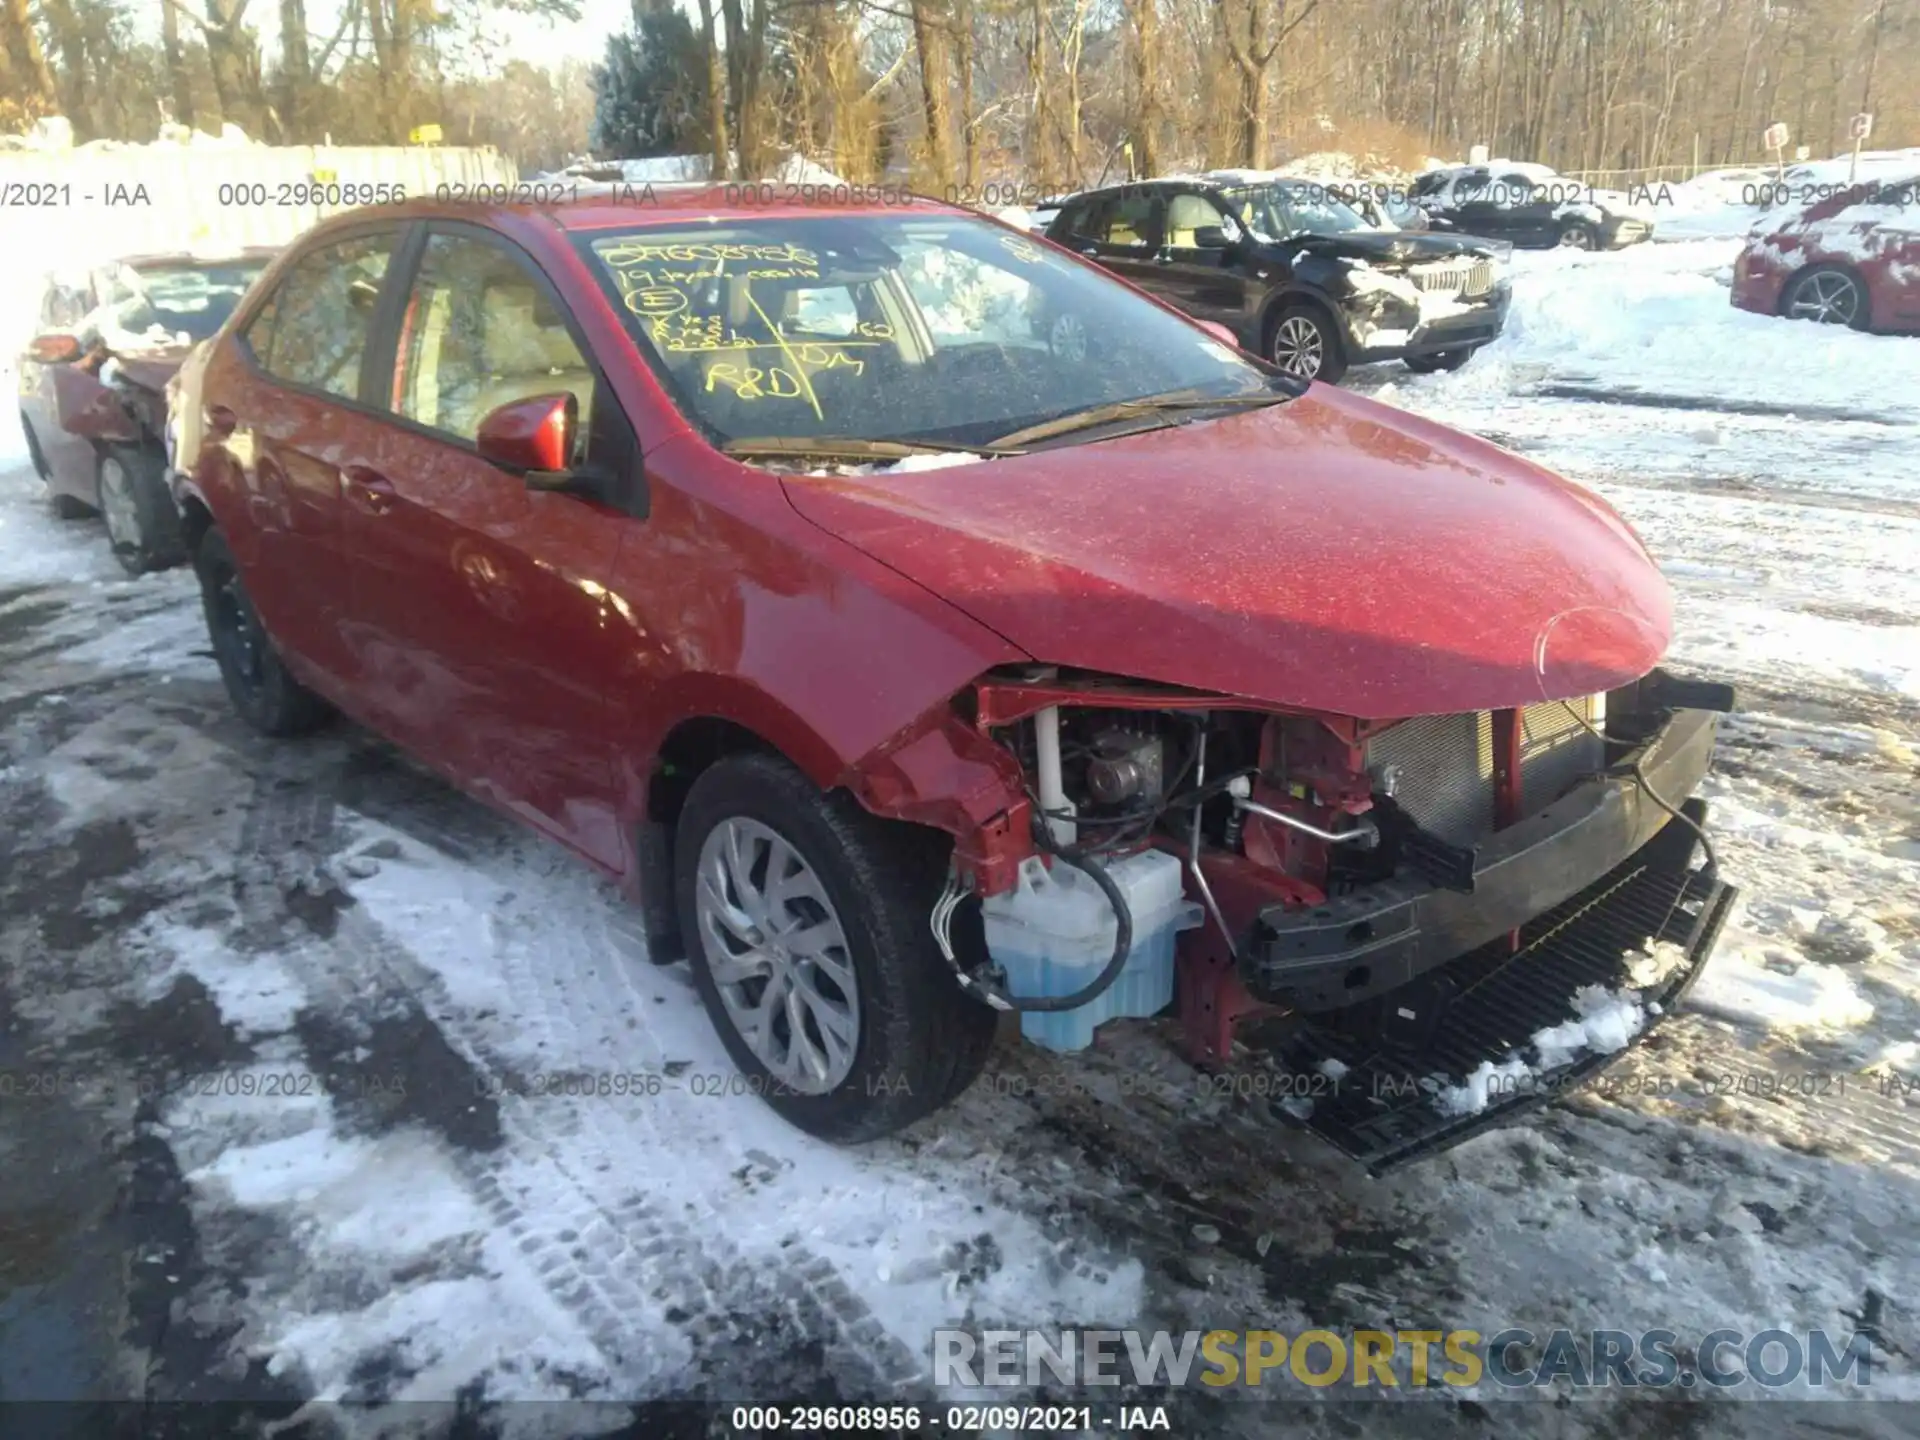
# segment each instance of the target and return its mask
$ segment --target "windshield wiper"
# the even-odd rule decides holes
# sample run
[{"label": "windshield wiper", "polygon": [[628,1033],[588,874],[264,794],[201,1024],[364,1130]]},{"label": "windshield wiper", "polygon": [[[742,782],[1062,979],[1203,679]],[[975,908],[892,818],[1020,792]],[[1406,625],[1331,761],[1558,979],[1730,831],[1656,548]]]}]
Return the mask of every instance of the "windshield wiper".
[{"label": "windshield wiper", "polygon": [[991,444],[997,446],[1022,445],[1074,431],[1125,420],[1164,413],[1213,408],[1255,407],[1280,403],[1296,398],[1292,391],[1263,391],[1253,394],[1202,397],[1183,392],[1110,403],[1056,417],[996,438]]},{"label": "windshield wiper", "polygon": [[1016,455],[1022,452],[999,441],[981,445],[969,445],[870,439],[850,436],[759,436],[729,440],[720,447],[724,453],[737,456],[782,456],[877,460],[896,460],[918,455],[951,454],[972,454],[984,456]]}]

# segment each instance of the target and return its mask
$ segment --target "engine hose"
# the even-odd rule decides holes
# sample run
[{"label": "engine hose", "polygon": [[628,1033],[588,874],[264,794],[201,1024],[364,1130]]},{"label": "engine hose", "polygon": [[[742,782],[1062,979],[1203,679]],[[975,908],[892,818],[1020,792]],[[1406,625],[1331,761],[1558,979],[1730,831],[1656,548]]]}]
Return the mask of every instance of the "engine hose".
[{"label": "engine hose", "polygon": [[1089,876],[1107,897],[1113,909],[1116,929],[1113,955],[1101,973],[1081,989],[1068,995],[1055,997],[1020,997],[1009,995],[996,986],[962,972],[962,982],[980,993],[994,1008],[1023,1013],[1052,1013],[1076,1009],[1099,998],[1118,980],[1130,956],[1133,936],[1132,916],[1126,898],[1103,864],[1076,847],[1063,847],[1054,841],[1045,823],[1035,825],[1035,844],[1060,860]]}]

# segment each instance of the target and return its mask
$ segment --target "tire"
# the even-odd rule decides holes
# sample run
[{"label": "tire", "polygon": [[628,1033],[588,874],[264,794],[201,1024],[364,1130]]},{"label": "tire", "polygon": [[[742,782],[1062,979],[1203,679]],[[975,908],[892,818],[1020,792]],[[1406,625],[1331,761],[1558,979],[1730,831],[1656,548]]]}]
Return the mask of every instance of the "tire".
[{"label": "tire", "polygon": [[1557,247],[1591,251],[1598,251],[1601,247],[1598,232],[1591,224],[1583,221],[1572,221],[1563,227],[1557,241]]},{"label": "tire", "polygon": [[194,556],[212,648],[229,696],[239,715],[262,734],[277,737],[293,736],[315,730],[332,719],[333,712],[323,699],[298,683],[286,669],[247,596],[231,552],[219,530],[208,529]]},{"label": "tire", "polygon": [[107,448],[99,458],[97,473],[99,507],[115,557],[131,576],[182,564],[187,559],[178,510],[166,486],[163,459],[149,447],[115,446]]},{"label": "tire", "polygon": [[20,416],[21,427],[31,465],[42,481],[51,482],[52,476],[51,469],[42,451],[32,425],[23,412]]},{"label": "tire", "polygon": [[1818,323],[1847,325],[1851,328],[1865,330],[1870,320],[1870,301],[1864,286],[1851,272],[1836,266],[1820,266],[1804,271],[1791,281],[1782,295],[1781,312],[1786,318],[1809,320]]},{"label": "tire", "polygon": [[[679,818],[675,849],[675,892],[693,976],[716,1030],[736,1065],[778,1114],[805,1132],[835,1143],[858,1143],[891,1133],[940,1108],[965,1091],[983,1068],[996,1028],[997,1013],[964,993],[936,946],[927,922],[944,878],[950,846],[937,832],[876,819],[843,793],[823,794],[784,759],[751,752],[721,759],[695,781]],[[813,935],[807,952],[769,943],[765,892],[777,866],[789,894],[771,901],[781,926],[773,936]],[[789,999],[761,1028],[743,1025],[774,985]],[[799,1047],[790,1017],[804,1009]]]},{"label": "tire", "polygon": [[1422,356],[1407,357],[1404,362],[1409,370],[1419,374],[1424,374],[1442,371],[1449,372],[1458,371],[1466,365],[1474,353],[1472,347],[1440,352]]},{"label": "tire", "polygon": [[1298,378],[1335,384],[1344,376],[1348,365],[1338,328],[1323,308],[1310,302],[1296,301],[1284,305],[1272,322],[1267,345],[1269,359],[1286,372]]}]

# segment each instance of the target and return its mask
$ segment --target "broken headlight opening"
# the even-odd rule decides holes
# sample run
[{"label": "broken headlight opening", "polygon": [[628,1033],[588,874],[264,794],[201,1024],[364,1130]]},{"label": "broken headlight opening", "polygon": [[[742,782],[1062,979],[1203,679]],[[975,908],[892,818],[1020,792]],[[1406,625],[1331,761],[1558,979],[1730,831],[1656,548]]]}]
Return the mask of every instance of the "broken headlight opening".
[{"label": "broken headlight opening", "polygon": [[[1599,954],[1629,932],[1680,940],[1698,968],[1733,895],[1716,877],[1699,803],[1687,801],[1711,759],[1718,712],[1732,708],[1732,693],[1658,672],[1611,693],[1498,710],[1381,721],[1253,709],[1225,697],[1083,673],[1031,669],[986,676],[958,706],[968,727],[1001,746],[1021,779],[1016,811],[1030,858],[1001,857],[997,885],[958,865],[932,914],[933,933],[964,987],[993,1006],[1022,1013],[1022,1032],[1062,1049],[1079,1048],[1106,1017],[1156,1012],[1131,991],[1178,996],[1190,1054],[1200,1064],[1228,1063],[1235,1022],[1268,1013],[1300,1022],[1372,1016],[1379,1035],[1429,1042],[1449,1010],[1445,975],[1528,945],[1545,977],[1566,953]],[[1073,926],[1035,915],[1070,912],[1044,881],[1049,872],[1080,888]],[[1087,1006],[1096,1019],[1064,1039],[1043,1026]],[[1158,887],[1170,873],[1191,916],[1169,920]],[[1568,998],[1548,985],[1529,1000],[1550,1025]],[[1458,1034],[1507,1034],[1461,1007]],[[1171,972],[1171,926],[1181,932],[1177,978]],[[1598,983],[1570,960],[1560,967]]]},{"label": "broken headlight opening", "polygon": [[1376,850],[1383,842],[1362,777],[1340,776],[1332,803],[1304,780],[1290,788],[1273,782],[1261,754],[1275,747],[1274,726],[1317,721],[1225,708],[1221,700],[1132,682],[1042,669],[992,679],[973,697],[978,725],[1014,756],[1023,775],[1033,850],[1086,875],[1107,899],[1112,927],[1111,948],[1099,973],[1062,994],[1023,995],[993,954],[969,966],[961,957],[952,932],[955,918],[974,896],[956,870],[934,910],[931,924],[941,948],[968,990],[997,1008],[1031,1014],[1074,1011],[1106,994],[1126,970],[1137,921],[1115,867],[1141,870],[1140,857],[1156,851],[1201,900],[1206,920],[1231,954],[1235,928],[1215,895],[1203,858],[1223,854],[1244,855],[1249,821],[1295,837],[1302,874],[1311,869],[1306,857],[1335,848]]}]

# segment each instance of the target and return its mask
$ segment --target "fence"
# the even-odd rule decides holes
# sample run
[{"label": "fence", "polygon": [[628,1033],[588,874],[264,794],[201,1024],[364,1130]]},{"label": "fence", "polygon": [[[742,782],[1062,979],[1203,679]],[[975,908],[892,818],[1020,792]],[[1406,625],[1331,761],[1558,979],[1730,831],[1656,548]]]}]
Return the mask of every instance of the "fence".
[{"label": "fence", "polygon": [[1680,183],[1712,171],[1749,169],[1772,175],[1775,161],[1768,159],[1763,161],[1737,162],[1726,164],[1687,163],[1619,169],[1571,170],[1563,172],[1568,178],[1602,189],[1625,189],[1637,186]]},{"label": "fence", "polygon": [[0,244],[8,258],[41,264],[87,263],[117,255],[208,247],[284,244],[325,216],[379,198],[431,194],[440,183],[511,182],[519,178],[515,164],[491,148],[155,145],[0,153]]}]

